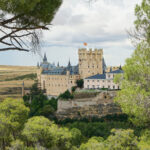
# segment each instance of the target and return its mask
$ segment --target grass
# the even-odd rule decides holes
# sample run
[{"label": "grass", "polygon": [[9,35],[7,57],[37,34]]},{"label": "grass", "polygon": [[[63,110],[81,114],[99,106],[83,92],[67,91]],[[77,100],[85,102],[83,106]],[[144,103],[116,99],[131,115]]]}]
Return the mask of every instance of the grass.
[{"label": "grass", "polygon": [[31,73],[33,74],[28,74],[20,76],[18,76],[14,78],[5,79],[5,81],[21,80],[28,79],[35,80],[37,78],[37,74]]},{"label": "grass", "polygon": [[21,88],[24,80],[25,88],[27,88],[31,87],[34,82],[34,81],[36,78],[36,67],[32,66],[4,66],[0,65],[0,100],[1,100],[8,97],[17,98],[21,98]]}]

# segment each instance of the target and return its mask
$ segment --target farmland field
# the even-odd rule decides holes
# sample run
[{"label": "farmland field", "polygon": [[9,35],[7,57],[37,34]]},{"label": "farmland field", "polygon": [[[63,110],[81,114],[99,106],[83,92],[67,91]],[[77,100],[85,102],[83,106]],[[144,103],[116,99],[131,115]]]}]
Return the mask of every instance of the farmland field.
[{"label": "farmland field", "polygon": [[21,98],[21,94],[22,86],[23,80],[24,82],[25,88],[27,88],[31,87],[34,82],[34,81],[36,78],[36,67],[32,66],[4,66],[0,65],[0,100],[1,100],[7,97],[20,98]]}]

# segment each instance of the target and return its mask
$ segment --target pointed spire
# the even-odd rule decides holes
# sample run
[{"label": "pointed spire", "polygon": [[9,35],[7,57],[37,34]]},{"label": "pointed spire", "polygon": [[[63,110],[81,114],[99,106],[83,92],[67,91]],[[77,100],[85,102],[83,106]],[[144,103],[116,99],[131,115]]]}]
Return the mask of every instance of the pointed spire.
[{"label": "pointed spire", "polygon": [[39,61],[37,64],[37,68],[40,68]]},{"label": "pointed spire", "polygon": [[70,59],[69,58],[68,67],[71,67]]},{"label": "pointed spire", "polygon": [[110,67],[110,72],[112,72],[112,67]]},{"label": "pointed spire", "polygon": [[43,62],[47,62],[47,57],[45,52],[44,55]]},{"label": "pointed spire", "polygon": [[57,67],[59,67],[59,63],[58,61]]},{"label": "pointed spire", "polygon": [[120,65],[119,69],[122,70],[122,66]]}]

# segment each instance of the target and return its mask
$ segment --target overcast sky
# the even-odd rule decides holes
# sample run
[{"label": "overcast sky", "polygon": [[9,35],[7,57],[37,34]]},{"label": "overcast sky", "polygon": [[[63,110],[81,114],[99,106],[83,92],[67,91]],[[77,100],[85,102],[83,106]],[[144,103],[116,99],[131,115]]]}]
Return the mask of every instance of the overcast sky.
[{"label": "overcast sky", "polygon": [[[104,57],[107,65],[110,66],[123,65],[126,58],[130,57],[133,52],[134,48],[131,43],[129,39],[126,31],[133,28],[133,23],[135,19],[134,14],[134,9],[136,4],[141,2],[141,0],[93,0],[93,2],[89,4],[86,0],[64,0],[64,1],[53,21],[49,31],[43,32],[42,47],[41,53],[43,54],[46,52],[49,62],[53,63],[53,62],[57,63],[59,61],[60,65],[67,65],[69,58],[72,64],[74,65],[78,63],[78,48],[82,48],[84,42],[88,42],[88,48],[99,48],[103,49],[104,53]],[[38,61],[42,61],[39,56],[32,53],[21,52],[15,51],[9,51],[7,52],[0,52],[0,65],[36,65]]]}]

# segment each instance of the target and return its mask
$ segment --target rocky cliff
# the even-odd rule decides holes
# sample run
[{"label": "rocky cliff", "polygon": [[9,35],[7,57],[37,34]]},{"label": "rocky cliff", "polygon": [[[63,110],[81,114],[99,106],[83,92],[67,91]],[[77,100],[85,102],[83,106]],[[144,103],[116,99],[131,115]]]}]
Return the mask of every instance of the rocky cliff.
[{"label": "rocky cliff", "polygon": [[116,94],[116,92],[112,91],[108,91],[110,92],[102,92],[98,94],[94,97],[80,98],[76,98],[72,100],[65,101],[63,100],[59,100],[58,103],[58,109],[56,114],[57,118],[62,120],[66,118],[72,118],[70,119],[76,118],[80,119],[81,118],[88,118],[95,117],[99,118],[107,115],[116,114],[120,114],[121,112],[121,110],[119,106],[115,104],[113,100]]}]

